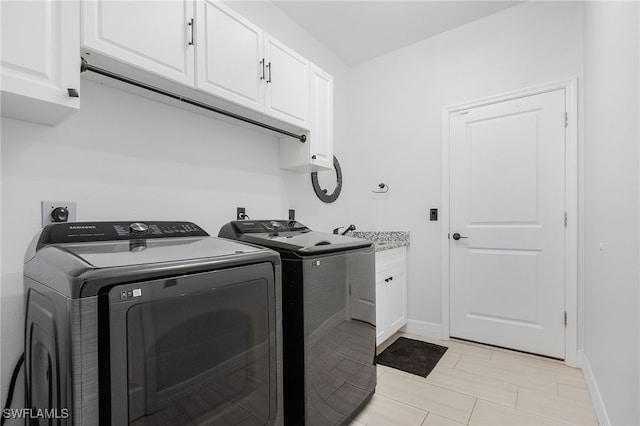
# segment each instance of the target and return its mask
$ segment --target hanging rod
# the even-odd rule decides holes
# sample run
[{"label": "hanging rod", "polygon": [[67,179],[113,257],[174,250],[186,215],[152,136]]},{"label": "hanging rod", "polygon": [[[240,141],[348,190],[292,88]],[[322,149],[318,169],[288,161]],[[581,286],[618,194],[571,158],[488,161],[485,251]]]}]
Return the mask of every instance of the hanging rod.
[{"label": "hanging rod", "polygon": [[201,108],[260,127],[297,139],[302,143],[306,143],[307,135],[300,135],[259,122],[228,111],[223,110],[192,99],[181,96],[173,93],[138,81],[100,68],[89,64],[84,58],[81,58],[81,72],[89,71],[129,84],[178,100],[185,103]]}]

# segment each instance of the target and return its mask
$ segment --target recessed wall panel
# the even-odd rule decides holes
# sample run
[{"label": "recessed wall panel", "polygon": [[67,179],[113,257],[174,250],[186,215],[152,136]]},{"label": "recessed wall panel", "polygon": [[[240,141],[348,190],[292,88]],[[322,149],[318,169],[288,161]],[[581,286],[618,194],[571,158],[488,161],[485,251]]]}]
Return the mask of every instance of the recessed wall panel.
[{"label": "recessed wall panel", "polygon": [[491,223],[536,223],[538,219],[538,115],[536,111],[522,113],[469,123],[467,130],[470,169],[469,173],[471,193],[471,211],[470,216],[472,224]]},{"label": "recessed wall panel", "polygon": [[512,321],[535,325],[538,321],[538,266],[539,252],[526,250],[497,250],[469,249],[469,255],[471,267],[471,293],[469,315],[499,321]]}]

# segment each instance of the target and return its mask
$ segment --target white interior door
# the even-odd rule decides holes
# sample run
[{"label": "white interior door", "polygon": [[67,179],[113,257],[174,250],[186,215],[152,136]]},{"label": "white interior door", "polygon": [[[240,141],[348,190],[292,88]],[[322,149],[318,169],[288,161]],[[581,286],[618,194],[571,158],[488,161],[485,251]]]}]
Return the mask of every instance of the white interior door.
[{"label": "white interior door", "polygon": [[559,358],[565,358],[565,90],[555,91],[492,104],[453,113],[450,120],[450,336],[462,338]]}]

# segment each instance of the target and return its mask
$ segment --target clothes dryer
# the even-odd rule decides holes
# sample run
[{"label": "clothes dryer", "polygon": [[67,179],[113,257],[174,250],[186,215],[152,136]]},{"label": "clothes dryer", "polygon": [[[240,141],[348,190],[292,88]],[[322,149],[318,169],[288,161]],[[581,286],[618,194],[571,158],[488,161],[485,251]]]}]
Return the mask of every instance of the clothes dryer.
[{"label": "clothes dryer", "polygon": [[52,424],[105,425],[143,424],[148,425],[249,424],[272,425],[282,423],[280,348],[281,260],[275,251],[209,236],[201,227],[189,222],[82,222],[47,225],[34,239],[25,256],[24,273],[26,312],[25,336],[26,402],[31,411],[57,414]]}]

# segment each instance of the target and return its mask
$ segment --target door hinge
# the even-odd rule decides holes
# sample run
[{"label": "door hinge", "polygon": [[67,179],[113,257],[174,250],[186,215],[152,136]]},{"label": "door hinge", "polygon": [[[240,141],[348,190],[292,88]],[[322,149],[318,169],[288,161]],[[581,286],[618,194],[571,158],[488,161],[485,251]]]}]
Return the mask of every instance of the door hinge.
[{"label": "door hinge", "polygon": [[564,214],[564,223],[565,229],[568,225],[568,215],[566,211]]},{"label": "door hinge", "polygon": [[565,112],[564,115],[565,122],[564,125],[565,128],[568,127],[568,112]]},{"label": "door hinge", "polygon": [[567,313],[565,310],[564,315],[564,324],[565,328],[567,327],[568,319]]}]

